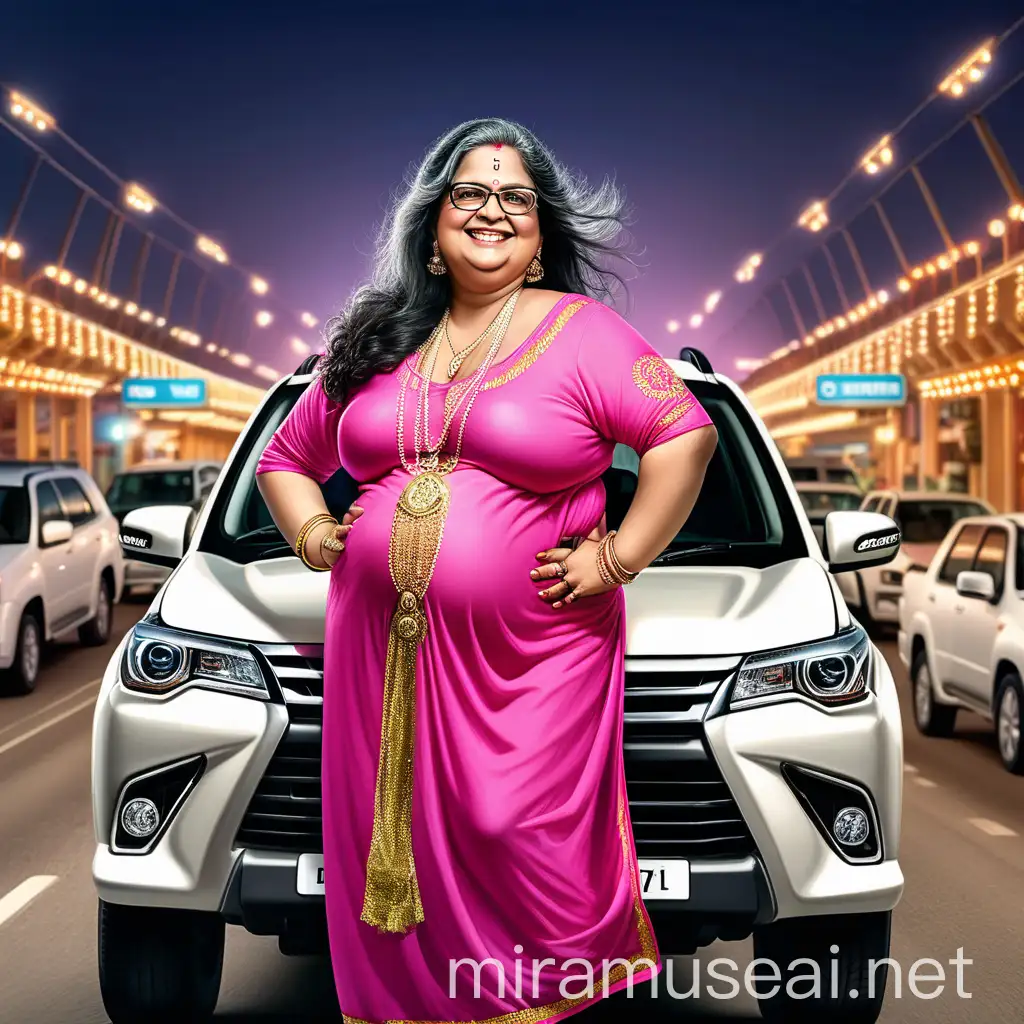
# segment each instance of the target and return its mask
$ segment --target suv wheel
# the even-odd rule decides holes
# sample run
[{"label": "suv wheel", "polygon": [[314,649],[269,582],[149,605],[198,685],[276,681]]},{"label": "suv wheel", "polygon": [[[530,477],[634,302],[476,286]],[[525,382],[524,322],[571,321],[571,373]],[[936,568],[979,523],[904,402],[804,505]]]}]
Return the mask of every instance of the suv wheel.
[{"label": "suv wheel", "polygon": [[759,1003],[763,1019],[781,1024],[801,1024],[826,1020],[847,1024],[874,1024],[881,1013],[888,975],[888,964],[879,962],[889,957],[892,912],[785,919],[754,931],[754,957],[771,961],[779,970],[758,984]]},{"label": "suv wheel", "polygon": [[1024,753],[1021,746],[1021,710],[1024,703],[1024,693],[1019,675],[1013,671],[1002,677],[997,687],[996,708],[996,730],[1001,758],[1007,770],[1015,774],[1024,774]]},{"label": "suv wheel", "polygon": [[219,995],[224,954],[225,924],[218,914],[112,904],[99,901],[98,930],[99,980],[103,1004],[113,1024],[199,1024],[212,1018]]},{"label": "suv wheel", "polygon": [[34,691],[37,683],[41,660],[43,643],[41,626],[35,614],[29,610],[22,614],[18,629],[15,657],[13,664],[4,674],[2,688],[6,693],[14,695],[26,695]]},{"label": "suv wheel", "polygon": [[911,668],[911,680],[915,722],[918,729],[923,735],[935,737],[948,737],[953,734],[957,713],[957,707],[936,702],[926,653],[923,649],[917,655]]},{"label": "suv wheel", "polygon": [[78,634],[80,643],[85,646],[103,646],[110,640],[113,600],[110,585],[105,577],[101,577],[97,596],[96,611],[93,618],[79,627]]}]

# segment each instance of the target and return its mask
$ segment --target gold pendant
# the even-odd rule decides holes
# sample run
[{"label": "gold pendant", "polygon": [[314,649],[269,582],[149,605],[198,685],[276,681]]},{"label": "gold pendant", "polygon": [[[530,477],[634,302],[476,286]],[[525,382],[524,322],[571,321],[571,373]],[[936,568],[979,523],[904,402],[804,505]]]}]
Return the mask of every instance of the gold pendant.
[{"label": "gold pendant", "polygon": [[390,571],[399,596],[391,620],[386,661],[380,750],[371,845],[367,860],[366,883],[361,920],[384,933],[405,933],[424,920],[412,849],[413,762],[416,709],[415,675],[418,649],[428,633],[424,599],[435,566],[450,501],[450,490],[440,473],[428,472],[415,476],[403,490],[395,512],[389,554]]}]

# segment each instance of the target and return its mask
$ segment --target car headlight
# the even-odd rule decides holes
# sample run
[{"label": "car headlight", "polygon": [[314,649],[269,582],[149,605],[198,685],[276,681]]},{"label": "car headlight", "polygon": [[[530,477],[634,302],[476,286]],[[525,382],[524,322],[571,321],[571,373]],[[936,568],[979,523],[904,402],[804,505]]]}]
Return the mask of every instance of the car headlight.
[{"label": "car headlight", "polygon": [[242,645],[229,644],[160,627],[138,624],[133,629],[124,650],[121,667],[122,684],[131,690],[161,695],[188,685],[269,700],[266,682],[258,664],[249,649]]},{"label": "car headlight", "polygon": [[894,586],[901,586],[903,581],[903,573],[898,571],[888,570],[883,570],[880,574],[880,580],[883,585]]},{"label": "car headlight", "polygon": [[833,706],[863,699],[869,691],[870,645],[866,632],[859,626],[855,626],[830,639],[803,646],[748,656],[740,666],[730,699],[732,707],[802,696],[824,705]]}]

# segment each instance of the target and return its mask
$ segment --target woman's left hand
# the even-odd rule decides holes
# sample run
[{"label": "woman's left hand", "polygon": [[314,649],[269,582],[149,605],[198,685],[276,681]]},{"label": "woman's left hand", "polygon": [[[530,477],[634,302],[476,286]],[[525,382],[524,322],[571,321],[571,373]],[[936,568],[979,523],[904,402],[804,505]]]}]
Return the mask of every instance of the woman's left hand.
[{"label": "woman's left hand", "polygon": [[538,561],[545,563],[530,572],[531,579],[538,581],[555,580],[553,584],[540,591],[539,596],[554,608],[560,608],[582,598],[595,596],[616,589],[604,583],[598,569],[597,556],[598,542],[588,537],[576,549],[561,547],[542,552],[537,555]]}]

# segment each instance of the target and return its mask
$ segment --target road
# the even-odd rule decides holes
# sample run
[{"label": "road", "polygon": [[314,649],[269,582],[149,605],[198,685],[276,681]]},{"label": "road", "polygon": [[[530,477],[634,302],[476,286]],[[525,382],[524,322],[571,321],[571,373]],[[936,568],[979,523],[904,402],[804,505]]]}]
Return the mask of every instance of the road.
[{"label": "road", "polygon": [[[907,881],[906,895],[895,915],[893,957],[902,965],[900,998],[891,979],[885,1024],[1019,1023],[1024,996],[1019,956],[1024,947],[1024,780],[1004,772],[985,723],[965,714],[953,740],[925,740],[916,734],[905,702],[907,776],[901,858]],[[0,1018],[7,1024],[88,1024],[107,1021],[98,993],[95,958],[95,898],[90,877],[92,834],[89,787],[90,710],[110,648],[87,650],[63,643],[49,657],[36,693],[27,698],[0,700],[0,965]],[[231,928],[218,1019],[226,1024],[278,1024],[299,1020],[338,1020],[330,975],[325,961],[281,958],[274,940],[254,937]],[[750,943],[720,944],[673,963],[675,989],[685,993],[695,978],[700,998],[668,998],[662,983],[660,999],[639,987],[631,1003],[620,997],[574,1019],[591,1024],[631,1017],[647,1021],[691,1023],[759,1020],[756,1001],[744,993],[732,999],[713,998],[708,989],[723,992],[728,987],[707,977],[707,963],[719,956],[735,960],[741,973],[751,956]],[[916,996],[909,986],[910,966],[925,957],[941,962],[948,983],[936,999]],[[145,611],[144,603],[118,606],[115,625],[123,632]],[[881,644],[906,698],[908,686],[891,641]],[[960,948],[969,963],[963,967],[963,997],[957,994],[955,969],[948,964]],[[12,914],[12,904],[33,894],[23,883],[40,878],[37,895]],[[917,992],[928,996],[937,990],[936,982],[920,981]],[[922,980],[935,969],[919,968]]]}]

